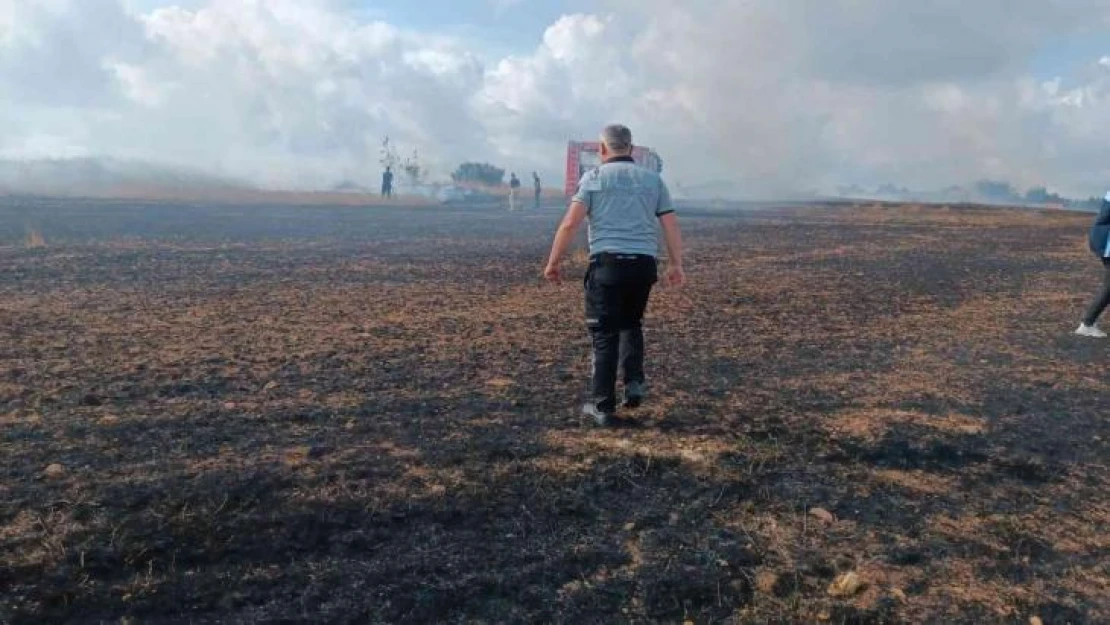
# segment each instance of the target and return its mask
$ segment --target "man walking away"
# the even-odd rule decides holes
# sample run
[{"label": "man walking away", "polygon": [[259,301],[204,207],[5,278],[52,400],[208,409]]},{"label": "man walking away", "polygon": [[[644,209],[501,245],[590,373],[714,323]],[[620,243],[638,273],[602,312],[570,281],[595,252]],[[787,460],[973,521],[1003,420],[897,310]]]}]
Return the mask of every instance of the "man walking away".
[{"label": "man walking away", "polygon": [[535,199],[534,205],[536,209],[540,209],[542,191],[542,187],[540,178],[536,172],[533,172],[533,176]]},{"label": "man walking away", "polygon": [[388,165],[382,177],[381,195],[386,198],[392,198],[393,177],[395,176]]},{"label": "man walking away", "polygon": [[657,256],[659,248],[659,227],[661,223],[668,256],[668,268],[664,281],[671,286],[684,285],[681,233],[668,189],[657,173],[638,166],[631,157],[633,145],[631,131],[621,124],[604,128],[601,138],[601,166],[584,174],[556,235],[544,274],[549,281],[561,282],[561,261],[573,241],[581,223],[588,219],[590,260],[584,282],[586,320],[592,343],[593,353],[589,400],[582,412],[603,426],[613,424],[617,408],[616,387],[618,373],[623,369],[624,408],[639,408],[645,397],[644,344],[642,321],[652,288],[657,279]]},{"label": "man walking away", "polygon": [[521,183],[515,172],[511,174],[509,188],[509,199],[510,211],[516,211],[516,203],[519,190],[521,186]]},{"label": "man walking away", "polygon": [[1089,234],[1089,242],[1092,252],[1099,257],[1104,267],[1104,282],[1100,292],[1090,306],[1080,326],[1076,331],[1076,335],[1102,339],[1107,337],[1106,333],[1098,327],[1097,322],[1099,318],[1110,304],[1110,193],[1106,193],[1099,214]]}]

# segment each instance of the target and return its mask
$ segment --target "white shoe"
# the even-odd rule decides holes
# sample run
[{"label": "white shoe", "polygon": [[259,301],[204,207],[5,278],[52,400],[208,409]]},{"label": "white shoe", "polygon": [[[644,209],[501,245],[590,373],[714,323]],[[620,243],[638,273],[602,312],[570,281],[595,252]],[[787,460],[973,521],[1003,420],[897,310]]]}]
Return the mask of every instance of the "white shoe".
[{"label": "white shoe", "polygon": [[1076,335],[1093,338],[1103,339],[1109,336],[1096,325],[1087,326],[1084,322],[1075,332]]}]

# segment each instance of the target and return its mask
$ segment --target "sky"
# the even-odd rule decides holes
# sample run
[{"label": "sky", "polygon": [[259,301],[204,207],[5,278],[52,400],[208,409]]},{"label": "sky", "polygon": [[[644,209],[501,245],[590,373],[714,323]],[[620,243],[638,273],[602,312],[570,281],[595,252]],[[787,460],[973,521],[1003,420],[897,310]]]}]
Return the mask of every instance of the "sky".
[{"label": "sky", "polygon": [[142,161],[239,178],[271,189],[327,188],[345,179],[372,186],[378,175],[378,146],[385,135],[406,155],[416,149],[434,178],[444,178],[463,160],[487,161],[522,174],[535,170],[560,187],[567,140],[592,138],[609,121],[629,124],[637,142],[661,153],[668,182],[685,188],[712,182],[739,197],[774,197],[888,183],[925,190],[990,178],[1082,197],[1104,194],[1110,177],[1110,0],[932,0],[914,3],[886,0],[141,0],[0,0],[0,159],[104,157]]}]

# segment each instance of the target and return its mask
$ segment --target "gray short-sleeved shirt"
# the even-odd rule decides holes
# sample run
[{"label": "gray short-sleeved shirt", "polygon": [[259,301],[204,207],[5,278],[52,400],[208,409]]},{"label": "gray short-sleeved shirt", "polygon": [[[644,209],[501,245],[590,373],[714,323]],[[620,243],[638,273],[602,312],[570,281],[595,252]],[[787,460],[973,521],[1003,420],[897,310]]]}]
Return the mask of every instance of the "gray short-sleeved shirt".
[{"label": "gray short-sleeved shirt", "polygon": [[674,211],[668,188],[657,173],[641,167],[630,159],[621,158],[604,164],[586,173],[579,182],[578,189],[572,200],[584,203],[588,212],[590,254],[609,253],[659,255],[659,231],[658,218]]}]

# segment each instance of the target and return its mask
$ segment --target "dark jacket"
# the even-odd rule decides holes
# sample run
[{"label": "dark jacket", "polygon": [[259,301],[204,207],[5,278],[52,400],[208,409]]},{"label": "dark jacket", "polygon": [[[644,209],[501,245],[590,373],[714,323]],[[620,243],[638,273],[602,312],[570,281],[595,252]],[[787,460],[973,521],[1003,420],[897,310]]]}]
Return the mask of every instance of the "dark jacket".
[{"label": "dark jacket", "polygon": [[1089,244],[1092,252],[1100,258],[1104,258],[1107,242],[1110,237],[1110,200],[1104,199],[1101,206],[1100,212],[1096,220],[1095,224],[1091,229],[1089,236]]}]

